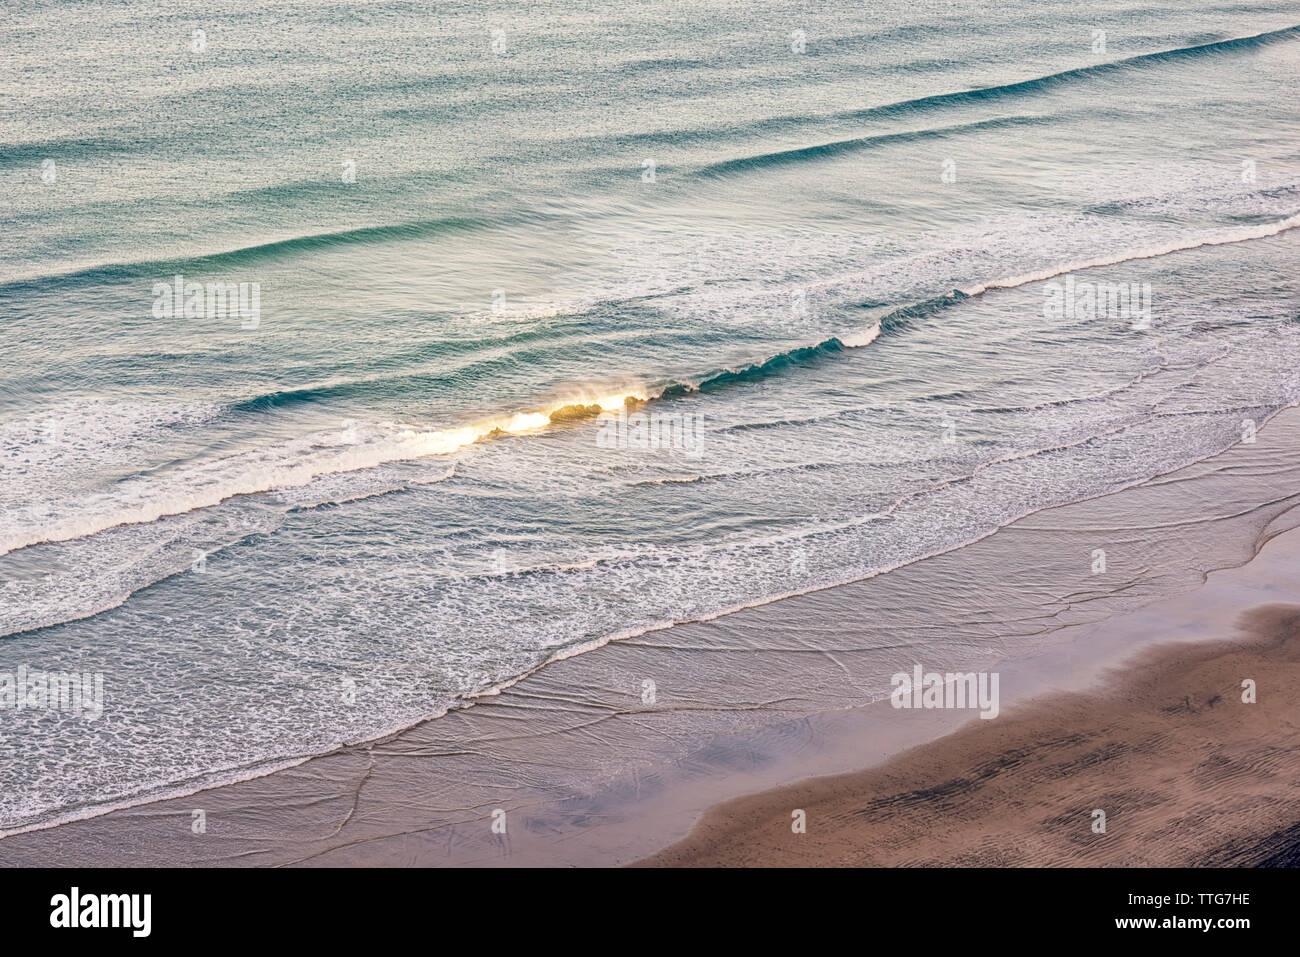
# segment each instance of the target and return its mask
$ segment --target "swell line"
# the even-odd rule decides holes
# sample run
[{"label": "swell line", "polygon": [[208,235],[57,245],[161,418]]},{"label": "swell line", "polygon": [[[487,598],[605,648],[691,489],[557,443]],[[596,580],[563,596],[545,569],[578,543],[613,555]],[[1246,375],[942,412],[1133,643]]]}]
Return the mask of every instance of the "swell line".
[{"label": "swell line", "polygon": [[927,96],[838,114],[843,119],[862,119],[891,116],[961,103],[997,99],[1024,93],[1031,93],[1066,84],[1077,79],[1120,73],[1132,67],[1193,57],[1202,55],[1263,46],[1300,37],[1300,24],[1258,34],[1138,55],[1104,63],[1071,69],[1011,83]]},{"label": "swell line", "polygon": [[708,176],[792,164],[802,161],[828,158],[896,143],[913,142],[942,137],[952,134],[994,129],[1011,128],[1053,122],[1060,117],[1034,116],[1016,116],[990,119],[936,128],[856,137],[814,145],[741,157],[709,164],[698,170],[701,175]]},{"label": "swell line", "polygon": [[240,266],[308,251],[394,240],[410,239],[473,231],[504,224],[503,220],[491,220],[475,217],[445,217],[436,219],[394,224],[382,224],[299,236],[216,252],[163,259],[102,264],[18,278],[0,282],[0,292],[30,290],[52,280],[86,282],[157,278],[158,274],[193,268]]}]

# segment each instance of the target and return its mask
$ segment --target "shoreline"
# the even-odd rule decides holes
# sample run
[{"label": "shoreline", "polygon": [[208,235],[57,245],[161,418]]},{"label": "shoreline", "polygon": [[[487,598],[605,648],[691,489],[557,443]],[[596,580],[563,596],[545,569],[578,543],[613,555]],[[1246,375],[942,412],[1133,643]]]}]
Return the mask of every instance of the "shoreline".
[{"label": "shoreline", "polygon": [[[1299,467],[1300,409],[1280,412],[1259,432],[1259,446],[1240,446],[1136,487],[1033,513],[976,542],[878,577],[775,601],[710,620],[677,625],[552,662],[502,692],[390,736],[300,760],[279,771],[0,838],[0,864],[279,865],[608,865],[645,861],[676,847],[729,801],[757,801],[772,790],[824,775],[859,773],[959,736],[970,712],[900,712],[858,699],[898,653],[941,667],[989,659],[1003,674],[1004,712],[1038,696],[1089,688],[1107,669],[1151,646],[1162,627],[1190,642],[1221,638],[1177,616],[1229,577],[1238,591],[1253,579],[1270,578],[1271,554],[1300,520],[1300,492],[1278,498],[1273,471]],[[1197,541],[1215,546],[1208,566],[1150,572],[1150,535],[1135,533],[1134,517],[1205,531],[1200,540],[1180,529],[1178,551]],[[1009,571],[1034,576],[1064,551],[1071,561],[1047,577],[1065,595],[1045,607],[1035,585],[1016,609],[978,602]],[[1112,550],[1117,567],[1141,567],[1143,576],[1070,592],[1076,553],[1084,557],[1099,535]],[[900,642],[898,633],[857,620],[862,610],[903,627],[935,626]],[[1000,659],[997,653],[1020,616],[1028,651]],[[654,675],[663,693],[657,706],[638,706],[642,675]],[[203,810],[210,826],[201,840],[189,831],[192,811]],[[489,815],[499,809],[511,819],[507,835],[492,832]],[[957,626],[971,633],[969,645],[954,652],[948,639]],[[1050,627],[1034,622],[1054,606]],[[996,614],[991,625],[967,620]],[[1224,627],[1222,610],[1206,618]],[[1211,500],[1222,513],[1202,515]]]},{"label": "shoreline", "polygon": [[[728,801],[709,810],[685,838],[632,866],[932,867],[936,866],[1015,867],[1108,866],[1145,867],[1300,866],[1300,725],[1287,692],[1300,678],[1300,604],[1258,605],[1241,615],[1239,636],[1217,641],[1173,644],[1145,651],[1112,671],[1100,688],[1049,694],[1013,709],[1005,720],[971,721],[958,731],[861,772],[817,778]],[[1290,535],[1287,561],[1300,569],[1300,535]],[[1245,680],[1255,680],[1257,701],[1246,703]],[[801,814],[807,831],[795,834],[791,816]]]}]

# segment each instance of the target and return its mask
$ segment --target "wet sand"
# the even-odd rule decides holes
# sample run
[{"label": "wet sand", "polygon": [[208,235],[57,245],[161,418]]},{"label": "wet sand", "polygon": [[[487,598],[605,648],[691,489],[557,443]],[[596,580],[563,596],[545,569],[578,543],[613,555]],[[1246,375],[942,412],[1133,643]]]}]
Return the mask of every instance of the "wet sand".
[{"label": "wet sand", "polygon": [[[1300,605],[1264,605],[1243,614],[1236,640],[1153,649],[1115,670],[1097,692],[1052,694],[995,720],[974,720],[959,732],[864,772],[813,779],[727,803],[711,810],[685,839],[641,863],[650,866],[1300,866],[1300,712],[1294,701],[1300,682]],[[1256,682],[1256,703],[1243,702],[1245,678]],[[806,814],[806,832],[794,833],[796,808]]]}]

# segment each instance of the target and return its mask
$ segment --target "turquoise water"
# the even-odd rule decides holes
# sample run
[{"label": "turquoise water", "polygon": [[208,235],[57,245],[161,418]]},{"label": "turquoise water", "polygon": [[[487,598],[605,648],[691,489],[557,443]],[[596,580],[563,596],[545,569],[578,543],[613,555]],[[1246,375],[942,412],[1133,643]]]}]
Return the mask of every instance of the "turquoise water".
[{"label": "turquoise water", "polygon": [[[1296,115],[1300,14],[1289,4],[988,4],[695,4],[115,3],[28,3],[0,24],[7,108],[0,116],[0,491],[0,673],[19,667],[103,673],[106,710],[96,722],[54,712],[3,712],[0,827],[15,827],[234,774],[393,730],[614,637],[870,575],[973,540],[1030,511],[1121,487],[1222,450],[1300,396],[1296,225],[1300,196]],[[1149,323],[1113,315],[1044,315],[1051,283],[1076,281],[1150,286]],[[186,283],[257,284],[257,314],[158,315],[157,299],[180,275]],[[645,449],[602,440],[601,408],[692,427],[686,442]]]}]

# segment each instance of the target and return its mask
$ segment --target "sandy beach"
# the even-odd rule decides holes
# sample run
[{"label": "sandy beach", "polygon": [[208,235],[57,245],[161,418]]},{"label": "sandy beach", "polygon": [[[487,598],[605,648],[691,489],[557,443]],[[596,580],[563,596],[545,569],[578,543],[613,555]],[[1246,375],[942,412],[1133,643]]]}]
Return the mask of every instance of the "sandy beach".
[{"label": "sandy beach", "polygon": [[[1094,693],[1065,693],[1044,697],[1000,721],[974,721],[961,731],[862,773],[820,778],[726,803],[710,811],[685,839],[641,863],[647,866],[932,866],[1300,866],[1300,727],[1291,696],[1300,678],[1300,605],[1263,605],[1243,614],[1235,639],[1152,650],[1128,662]],[[806,815],[806,833],[792,832],[792,808]],[[1243,680],[1256,681],[1257,701],[1243,703]],[[1098,810],[1104,812],[1105,832],[1094,828]]]}]

